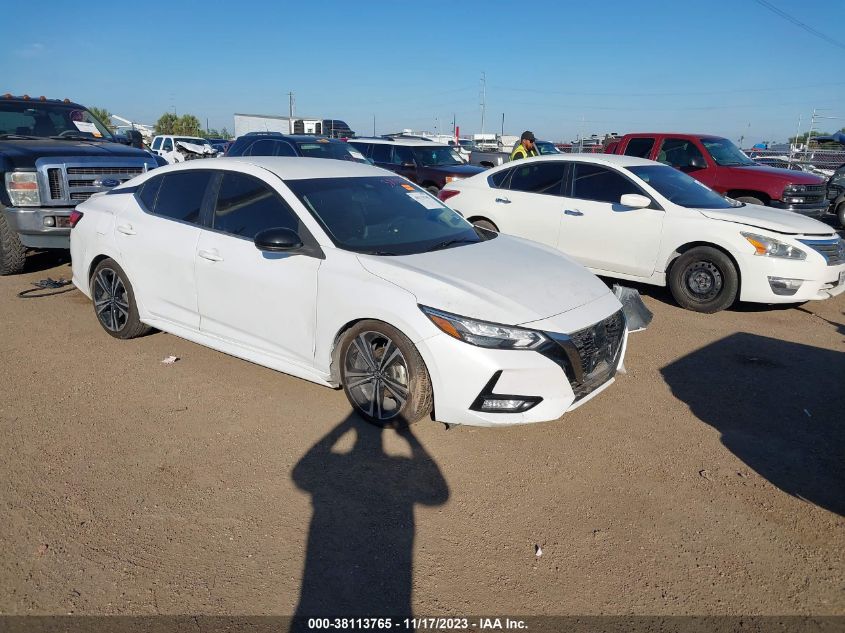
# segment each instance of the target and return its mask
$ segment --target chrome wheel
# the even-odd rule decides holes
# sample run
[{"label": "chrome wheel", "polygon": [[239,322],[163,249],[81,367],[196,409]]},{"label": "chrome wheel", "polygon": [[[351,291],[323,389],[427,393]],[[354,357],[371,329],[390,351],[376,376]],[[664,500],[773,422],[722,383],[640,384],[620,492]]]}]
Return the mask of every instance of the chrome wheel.
[{"label": "chrome wheel", "polygon": [[705,261],[697,261],[690,265],[684,272],[684,277],[685,285],[692,299],[703,302],[712,300],[721,292],[723,285],[722,273],[716,265],[711,262]]},{"label": "chrome wheel", "polygon": [[97,317],[104,328],[111,332],[120,332],[126,325],[129,318],[129,302],[127,290],[119,275],[110,268],[101,268],[94,277],[93,298]]},{"label": "chrome wheel", "polygon": [[347,391],[356,406],[364,413],[376,420],[384,422],[396,417],[401,411],[409,397],[410,390],[408,365],[404,355],[394,341],[381,332],[365,331],[357,335],[347,348],[343,364],[343,380]]}]

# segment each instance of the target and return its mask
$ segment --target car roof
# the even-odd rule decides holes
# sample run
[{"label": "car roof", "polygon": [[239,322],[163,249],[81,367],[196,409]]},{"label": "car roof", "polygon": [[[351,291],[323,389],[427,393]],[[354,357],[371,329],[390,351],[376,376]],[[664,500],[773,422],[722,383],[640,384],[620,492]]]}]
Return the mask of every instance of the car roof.
[{"label": "car roof", "polygon": [[685,132],[681,133],[675,132],[637,132],[633,133],[628,133],[616,139],[618,141],[625,137],[638,136],[670,136],[675,137],[714,138],[724,138],[717,135],[706,133],[691,133]]},{"label": "car roof", "polygon": [[372,177],[384,176],[397,177],[393,172],[367,164],[352,161],[299,157],[275,157],[248,156],[246,157],[226,157],[203,160],[188,161],[158,168],[148,173],[154,175],[189,169],[237,169],[245,165],[253,165],[268,170],[284,180],[293,180],[317,178]]},{"label": "car roof", "polygon": [[[611,154],[595,153],[569,153],[567,154],[551,154],[538,156],[519,160],[518,163],[528,162],[552,161],[585,162],[620,167],[643,166],[661,164],[651,160],[631,156]],[[497,170],[514,166],[514,162],[511,161],[495,168]]]},{"label": "car roof", "polygon": [[286,134],[280,132],[266,131],[261,131],[257,132],[249,132],[237,138],[247,138],[254,139],[263,137],[273,139],[288,140],[296,142],[329,142],[338,143],[342,141],[321,135]]},{"label": "car roof", "polygon": [[440,147],[444,146],[449,147],[444,143],[439,143],[434,141],[417,139],[403,138],[385,138],[363,137],[358,137],[347,140],[351,143],[358,142],[362,142],[378,144],[385,144],[409,146],[416,146],[428,147],[433,146]]}]

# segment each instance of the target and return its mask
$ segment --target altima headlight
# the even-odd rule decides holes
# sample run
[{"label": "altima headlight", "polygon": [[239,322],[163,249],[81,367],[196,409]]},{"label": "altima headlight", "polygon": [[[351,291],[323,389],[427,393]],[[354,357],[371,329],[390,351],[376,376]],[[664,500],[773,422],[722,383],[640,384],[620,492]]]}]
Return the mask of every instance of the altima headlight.
[{"label": "altima headlight", "polygon": [[16,171],[6,172],[5,178],[7,191],[13,206],[40,206],[40,196],[38,188],[37,176],[37,172]]},{"label": "altima headlight", "polygon": [[772,238],[752,233],[742,232],[741,234],[756,250],[756,255],[802,260],[805,260],[807,256],[806,252],[796,247]]},{"label": "altima headlight", "polygon": [[419,306],[425,315],[442,331],[452,337],[470,344],[486,348],[521,350],[535,349],[548,340],[543,334],[537,331],[487,322],[469,318],[434,309],[424,306]]}]

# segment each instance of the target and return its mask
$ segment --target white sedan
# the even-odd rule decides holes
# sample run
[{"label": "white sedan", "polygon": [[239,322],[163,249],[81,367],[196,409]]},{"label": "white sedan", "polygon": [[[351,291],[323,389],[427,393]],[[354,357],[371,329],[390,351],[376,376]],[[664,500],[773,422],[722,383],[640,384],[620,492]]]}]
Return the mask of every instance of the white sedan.
[{"label": "white sedan", "polygon": [[736,300],[766,303],[794,303],[831,298],[845,291],[845,243],[828,225],[795,213],[728,200],[686,174],[660,163],[628,156],[586,154],[582,155],[541,156],[504,165],[467,179],[450,183],[440,192],[440,198],[478,227],[524,237],[561,250],[599,275],[670,287],[676,302],[688,309],[710,314],[728,307]]},{"label": "white sedan", "polygon": [[124,339],[139,336],[154,327],[224,352],[325,386],[342,387],[358,414],[382,427],[409,424],[430,414],[447,423],[494,425],[553,420],[607,388],[623,358],[627,334],[620,302],[597,277],[551,248],[477,229],[425,191],[390,172],[367,165],[305,158],[250,157],[200,161],[160,168],[81,204],[72,216],[71,246],[74,284],[93,301],[96,316],[107,334]]}]

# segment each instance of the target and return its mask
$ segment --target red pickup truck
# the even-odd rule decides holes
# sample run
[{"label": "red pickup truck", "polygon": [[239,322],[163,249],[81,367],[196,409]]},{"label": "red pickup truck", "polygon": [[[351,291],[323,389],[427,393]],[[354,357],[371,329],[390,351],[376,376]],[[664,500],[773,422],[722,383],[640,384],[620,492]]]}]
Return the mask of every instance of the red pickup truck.
[{"label": "red pickup truck", "polygon": [[621,154],[649,159],[673,166],[722,194],[745,203],[763,205],[792,211],[811,217],[822,217],[829,203],[826,199],[826,188],[824,180],[811,174],[791,170],[774,168],[757,164],[740,151],[730,140],[718,136],[666,133],[638,133],[626,135],[606,147],[605,153]]}]

